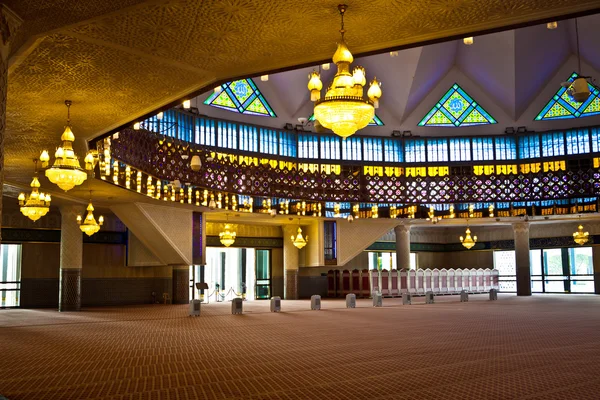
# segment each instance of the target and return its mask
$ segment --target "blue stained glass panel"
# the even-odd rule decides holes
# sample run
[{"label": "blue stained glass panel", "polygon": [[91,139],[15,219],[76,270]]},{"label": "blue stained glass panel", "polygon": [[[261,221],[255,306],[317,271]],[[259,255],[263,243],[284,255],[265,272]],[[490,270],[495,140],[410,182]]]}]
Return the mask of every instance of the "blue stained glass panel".
[{"label": "blue stained glass panel", "polygon": [[384,154],[386,162],[403,162],[403,155],[402,142],[397,139],[384,139]]},{"label": "blue stained glass panel", "polygon": [[564,137],[562,132],[556,132],[552,133],[544,133],[541,138],[542,142],[542,157],[550,157],[564,155]]}]

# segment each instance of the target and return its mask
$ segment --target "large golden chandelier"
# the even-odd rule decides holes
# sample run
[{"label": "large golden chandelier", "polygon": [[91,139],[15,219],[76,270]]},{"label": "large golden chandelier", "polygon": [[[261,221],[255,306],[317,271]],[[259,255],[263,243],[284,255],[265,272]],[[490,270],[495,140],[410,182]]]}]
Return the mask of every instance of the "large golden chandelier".
[{"label": "large golden chandelier", "polygon": [[[81,185],[87,178],[87,174],[80,166],[78,158],[73,149],[72,144],[75,138],[70,126],[70,107],[72,102],[66,99],[65,104],[68,110],[67,124],[61,137],[62,145],[58,147],[55,153],[55,157],[54,164],[50,168],[46,170],[45,174],[51,182],[57,185],[62,189],[66,191],[71,190],[74,186]],[[48,151],[44,150],[40,159],[43,163],[43,166],[48,163],[49,159]]]},{"label": "large golden chandelier", "polygon": [[374,109],[378,107],[378,101],[382,94],[379,82],[374,78],[367,92],[368,99],[364,95],[364,87],[366,83],[366,73],[363,67],[358,66],[350,73],[350,66],[353,61],[353,57],[344,40],[344,14],[348,6],[341,3],[338,7],[341,17],[341,39],[333,56],[333,61],[337,66],[337,72],[329,86],[324,98],[320,99],[320,92],[323,86],[318,71],[313,71],[309,76],[308,88],[311,93],[311,101],[315,102],[314,117],[323,127],[330,129],[335,133],[343,138],[353,135],[356,131],[365,127],[373,118],[375,114]]},{"label": "large golden chandelier", "polygon": [[299,249],[303,248],[307,245],[308,237],[309,236],[303,237],[302,232],[302,230],[300,226],[300,219],[298,223],[298,227],[296,236],[291,236],[291,238],[293,245]]},{"label": "large golden chandelier", "polygon": [[35,174],[30,185],[32,189],[30,194],[20,193],[18,199],[21,213],[33,221],[36,221],[47,214],[49,210],[51,199],[50,194],[39,193],[40,184],[37,173],[37,160],[34,160],[35,166]]}]

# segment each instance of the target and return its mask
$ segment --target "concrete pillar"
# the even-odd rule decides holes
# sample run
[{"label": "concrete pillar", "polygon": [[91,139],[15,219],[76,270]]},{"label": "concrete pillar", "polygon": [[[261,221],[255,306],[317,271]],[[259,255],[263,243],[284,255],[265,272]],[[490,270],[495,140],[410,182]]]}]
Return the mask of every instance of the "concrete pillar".
[{"label": "concrete pillar", "polygon": [[513,223],[514,237],[516,269],[517,296],[531,296],[530,254],[529,237],[529,230],[530,226],[528,222]]},{"label": "concrete pillar", "polygon": [[293,244],[291,237],[297,235],[297,225],[283,225],[283,252],[284,274],[284,299],[298,299],[298,286],[299,250]]},{"label": "concrete pillar", "polygon": [[59,305],[59,311],[79,311],[81,307],[81,277],[83,245],[83,233],[80,229],[77,220],[77,215],[83,215],[85,209],[81,206],[64,206],[60,208],[61,216],[60,268]]},{"label": "concrete pillar", "polygon": [[592,246],[593,256],[593,266],[594,276],[595,290],[595,294],[600,294],[600,247],[596,246]]},{"label": "concrete pillar", "polygon": [[172,304],[188,304],[190,300],[189,297],[190,277],[189,272],[189,265],[178,265],[173,267],[172,272],[172,281],[173,285],[172,294]]},{"label": "concrete pillar", "polygon": [[410,269],[410,225],[406,225],[402,224],[395,227],[394,229],[396,241],[396,249],[397,269]]}]

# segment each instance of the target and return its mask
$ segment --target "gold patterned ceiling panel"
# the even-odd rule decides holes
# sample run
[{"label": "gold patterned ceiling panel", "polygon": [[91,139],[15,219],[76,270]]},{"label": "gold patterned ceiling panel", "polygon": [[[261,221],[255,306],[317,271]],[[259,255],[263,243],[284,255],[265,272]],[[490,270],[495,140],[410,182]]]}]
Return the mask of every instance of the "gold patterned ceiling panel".
[{"label": "gold patterned ceiling panel", "polygon": [[[32,159],[43,148],[53,149],[57,145],[64,121],[65,108],[63,102],[67,97],[75,102],[72,110],[77,153],[84,155],[83,140],[170,102],[190,91],[218,80],[317,62],[331,58],[339,32],[338,2],[330,0],[288,0],[284,1],[246,0],[198,1],[193,0],[7,0],[6,4],[24,20],[12,44],[13,64],[9,77],[6,142],[6,178],[28,184]],[[380,0],[362,1],[350,0],[346,21],[347,41],[354,54],[401,46],[517,24],[579,12],[587,12],[600,7],[599,0]]]},{"label": "gold patterned ceiling panel", "polygon": [[[181,0],[155,3],[144,8],[137,8],[79,25],[71,29],[74,33],[146,52],[208,70],[237,75],[317,61],[330,58],[338,32],[339,17],[333,1],[279,1],[227,0],[215,2]],[[542,17],[548,17],[598,7],[599,1],[547,0],[485,0],[397,0],[393,1],[376,0],[367,2],[351,2],[346,18],[347,41],[355,54],[384,47],[397,46],[516,23]]]},{"label": "gold patterned ceiling panel", "polygon": [[166,99],[179,95],[181,90],[206,79],[206,75],[157,63],[146,58],[109,48],[95,45],[61,34],[55,34],[45,38],[18,68],[10,75],[7,108],[7,133],[5,141],[5,169],[8,179],[24,165],[31,166],[31,160],[43,148],[54,149],[59,143],[66,116],[65,98],[73,101],[72,113],[73,129],[77,138],[76,149],[81,158],[85,153],[84,139],[89,136],[155,105],[156,99]]}]

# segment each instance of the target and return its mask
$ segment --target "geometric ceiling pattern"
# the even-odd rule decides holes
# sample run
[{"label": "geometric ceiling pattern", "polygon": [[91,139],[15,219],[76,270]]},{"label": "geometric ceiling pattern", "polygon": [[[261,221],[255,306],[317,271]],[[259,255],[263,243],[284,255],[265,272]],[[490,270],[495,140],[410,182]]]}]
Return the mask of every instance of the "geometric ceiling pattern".
[{"label": "geometric ceiling pattern", "polygon": [[[575,102],[569,95],[566,87],[562,87],[557,91],[546,105],[535,118],[536,121],[543,120],[567,119],[585,117],[600,114],[600,101],[599,97],[600,91],[597,87],[588,82],[588,87],[590,91],[590,95],[586,101],[582,102]],[[573,72],[567,81],[572,83],[579,75]]]},{"label": "geometric ceiling pattern", "polygon": [[497,121],[466,93],[456,82],[440,99],[418,124],[420,126],[459,127],[477,125],[485,125],[498,123]]},{"label": "geometric ceiling pattern", "polygon": [[220,93],[214,92],[204,101],[204,104],[247,115],[252,115],[276,117],[276,115],[267,101],[251,78],[247,78],[222,84]]}]

